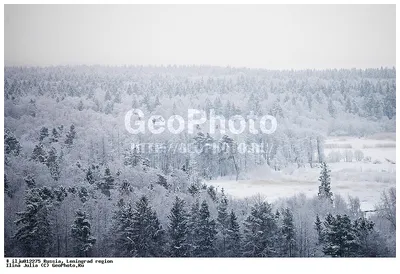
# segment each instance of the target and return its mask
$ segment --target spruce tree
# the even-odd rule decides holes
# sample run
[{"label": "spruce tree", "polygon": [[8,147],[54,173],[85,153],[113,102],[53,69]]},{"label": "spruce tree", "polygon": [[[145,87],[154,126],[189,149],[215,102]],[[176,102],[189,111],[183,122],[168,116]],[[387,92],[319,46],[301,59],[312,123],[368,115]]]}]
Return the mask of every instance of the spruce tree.
[{"label": "spruce tree", "polygon": [[114,187],[114,182],[115,180],[111,173],[110,169],[107,167],[104,174],[103,179],[98,182],[98,187],[101,191],[102,193],[108,197],[112,196],[111,195],[111,189],[115,188]]},{"label": "spruce tree", "polygon": [[54,143],[58,142],[59,137],[60,137],[58,132],[56,128],[53,128],[52,131],[52,135],[50,139],[51,144],[52,143]]},{"label": "spruce tree", "polygon": [[81,111],[85,108],[84,107],[82,100],[81,99],[78,105],[78,110]]},{"label": "spruce tree", "polygon": [[198,241],[199,233],[198,235],[199,224],[198,226],[199,220],[199,215],[200,207],[199,202],[197,199],[192,205],[190,211],[188,222],[188,238],[187,242],[188,242],[190,248],[190,252],[189,252],[191,257],[195,256],[198,248],[198,244],[199,240]]},{"label": "spruce tree", "polygon": [[201,257],[212,257],[216,255],[215,245],[216,235],[217,234],[215,220],[211,219],[209,210],[206,201],[203,201],[201,205],[199,213],[198,228],[198,247],[196,251],[196,256]]},{"label": "spruce tree", "polygon": [[282,228],[281,230],[284,241],[283,250],[284,255],[290,257],[294,256],[295,246],[295,228],[293,220],[293,215],[289,208],[287,208],[282,212],[283,218]]},{"label": "spruce tree", "polygon": [[26,209],[24,211],[16,213],[19,218],[14,222],[18,227],[17,231],[14,236],[14,237],[20,245],[20,248],[24,255],[28,257],[44,257],[49,255],[48,253],[51,241],[51,225],[49,219],[49,214],[51,203],[51,197],[47,192],[47,188],[45,192],[40,188],[31,188],[26,191],[25,200]]},{"label": "spruce tree", "polygon": [[275,214],[272,211],[271,205],[265,202],[257,202],[252,208],[250,214],[244,223],[243,244],[243,255],[249,257],[261,257],[276,256],[277,253],[276,248],[277,243],[276,238],[278,231]]},{"label": "spruce tree", "polygon": [[353,226],[357,237],[358,250],[357,251],[357,256],[362,257],[378,257],[380,250],[377,240],[379,236],[374,229],[374,222],[362,217],[360,217],[353,222]]},{"label": "spruce tree", "polygon": [[111,96],[111,92],[110,94],[109,90],[107,90],[105,96],[105,101],[108,101],[112,99]]},{"label": "spruce tree", "polygon": [[226,250],[226,240],[229,222],[229,215],[227,210],[228,202],[227,198],[222,188],[222,195],[219,202],[217,209],[218,211],[217,221],[217,225],[219,233],[221,236],[222,240],[222,244],[220,250],[222,255],[224,255]]},{"label": "spruce tree", "polygon": [[133,255],[137,257],[150,257],[161,256],[163,255],[164,233],[155,212],[151,208],[146,197],[144,196],[136,203],[133,215],[133,221],[131,230],[132,236],[131,240],[134,246]]},{"label": "spruce tree", "polygon": [[185,209],[185,204],[184,200],[183,200],[178,197],[176,197],[175,201],[172,208],[169,217],[168,215],[169,223],[168,231],[169,237],[169,252],[170,256],[175,257],[184,257],[189,255],[189,246],[187,241],[188,229],[188,215]]},{"label": "spruce tree", "polygon": [[323,238],[323,251],[325,255],[329,255],[333,257],[351,257],[356,256],[359,248],[357,236],[356,232],[349,217],[346,215],[337,215],[334,217],[331,215],[329,213],[324,223]]},{"label": "spruce tree", "polygon": [[48,154],[46,161],[46,164],[49,169],[51,175],[54,180],[56,181],[59,179],[60,175],[60,169],[58,161],[57,153],[54,147],[52,147]]},{"label": "spruce tree", "polygon": [[46,127],[42,127],[39,134],[39,141],[42,142],[45,138],[49,136],[48,128]]},{"label": "spruce tree", "polygon": [[326,199],[330,201],[332,204],[333,200],[333,193],[331,192],[331,188],[330,186],[331,182],[330,171],[325,161],[321,165],[322,170],[321,171],[319,179],[318,179],[320,183],[318,195],[321,199]]},{"label": "spruce tree", "polygon": [[188,187],[188,191],[193,197],[198,194],[199,194],[199,190],[200,190],[197,184],[193,183]]},{"label": "spruce tree", "polygon": [[91,225],[85,212],[78,210],[76,213],[76,217],[73,224],[71,229],[72,235],[74,242],[74,255],[80,257],[86,257],[90,256],[90,253],[97,239],[91,236]]},{"label": "spruce tree", "polygon": [[134,209],[131,203],[125,204],[122,199],[118,204],[118,207],[114,214],[113,218],[114,222],[113,229],[116,240],[115,241],[115,256],[133,256],[134,252],[134,244],[132,239],[133,223]]},{"label": "spruce tree", "polygon": [[45,164],[47,160],[47,154],[44,149],[42,144],[40,143],[36,145],[32,153],[31,159],[39,162]]},{"label": "spruce tree", "polygon": [[235,214],[232,210],[229,216],[228,222],[226,242],[226,256],[232,257],[236,257],[240,256],[241,244],[240,226],[239,225],[237,221],[237,218]]},{"label": "spruce tree", "polygon": [[24,177],[24,180],[27,185],[27,186],[29,189],[34,188],[36,187],[36,183],[34,178],[35,177],[29,174],[28,175]]},{"label": "spruce tree", "polygon": [[69,133],[68,131],[66,135],[65,144],[68,146],[72,146],[75,138],[76,136],[75,126],[72,124],[70,127]]},{"label": "spruce tree", "polygon": [[316,216],[316,220],[314,224],[315,224],[315,228],[317,232],[318,236],[318,244],[321,244],[323,240],[322,227],[322,223],[318,215]]},{"label": "spruce tree", "polygon": [[5,154],[10,154],[19,155],[21,148],[21,146],[19,142],[12,132],[8,129],[5,129],[4,138],[4,150]]}]

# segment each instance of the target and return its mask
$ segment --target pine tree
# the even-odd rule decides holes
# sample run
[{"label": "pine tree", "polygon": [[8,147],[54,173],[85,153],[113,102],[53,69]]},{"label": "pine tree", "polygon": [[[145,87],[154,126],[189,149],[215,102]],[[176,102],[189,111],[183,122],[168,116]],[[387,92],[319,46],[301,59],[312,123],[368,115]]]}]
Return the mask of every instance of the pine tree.
[{"label": "pine tree", "polygon": [[91,225],[89,221],[85,212],[78,210],[76,213],[76,219],[75,219],[71,229],[72,235],[74,242],[74,255],[80,257],[86,257],[90,256],[90,253],[97,239],[91,236]]},{"label": "pine tree", "polygon": [[275,215],[273,214],[271,205],[265,202],[257,202],[252,208],[250,214],[244,223],[243,245],[243,255],[249,257],[262,257],[275,256],[277,252],[276,249],[277,242],[276,241],[276,237],[278,233],[278,229]]},{"label": "pine tree", "polygon": [[322,168],[319,179],[320,183],[318,195],[321,199],[328,199],[332,204],[333,200],[333,193],[331,192],[330,183],[331,183],[330,170],[329,170],[327,165],[324,161],[321,165]]},{"label": "pine tree", "polygon": [[168,218],[170,222],[169,225],[168,232],[170,240],[169,249],[169,254],[173,257],[184,257],[188,256],[189,246],[187,241],[188,227],[188,217],[187,213],[185,209],[185,204],[184,200],[183,200],[178,197],[176,197],[175,201],[171,210],[171,212]]},{"label": "pine tree", "polygon": [[217,208],[218,212],[217,221],[217,226],[222,239],[222,245],[220,249],[222,249],[220,251],[222,255],[225,255],[226,247],[226,239],[228,230],[229,220],[229,215],[227,210],[228,202],[227,198],[222,188],[222,195]]},{"label": "pine tree", "polygon": [[132,236],[131,240],[133,244],[134,248],[133,255],[136,257],[155,257],[163,255],[164,233],[155,212],[151,208],[148,203],[148,199],[144,196],[136,203],[133,215],[132,231],[131,229]]},{"label": "pine tree", "polygon": [[215,220],[211,219],[209,210],[206,201],[203,201],[201,205],[199,213],[198,228],[198,247],[196,251],[196,256],[201,257],[211,257],[215,256],[216,252],[214,244],[216,239],[216,233],[217,235]]},{"label": "pine tree", "polygon": [[39,188],[31,188],[26,191],[25,200],[26,210],[15,214],[20,217],[14,223],[19,227],[13,238],[17,240],[24,255],[28,257],[44,257],[49,255],[48,253],[51,241],[51,225],[49,221],[49,217],[51,202],[51,197],[48,193],[47,189],[44,190]]},{"label": "pine tree", "polygon": [[237,221],[237,218],[235,214],[232,210],[229,216],[228,223],[227,235],[226,240],[226,255],[230,257],[236,257],[240,256],[241,244],[240,226],[239,225]]},{"label": "pine tree", "polygon": [[284,240],[283,251],[284,255],[289,257],[293,257],[294,256],[295,246],[295,228],[293,219],[293,215],[289,208],[287,208],[282,212],[283,218],[283,222],[281,232]]}]

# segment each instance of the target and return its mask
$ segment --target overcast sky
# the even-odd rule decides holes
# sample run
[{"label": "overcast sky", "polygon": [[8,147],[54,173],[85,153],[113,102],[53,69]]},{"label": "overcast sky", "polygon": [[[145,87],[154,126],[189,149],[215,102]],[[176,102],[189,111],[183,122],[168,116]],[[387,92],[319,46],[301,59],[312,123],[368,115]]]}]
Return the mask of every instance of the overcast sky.
[{"label": "overcast sky", "polygon": [[130,65],[193,64],[277,69],[328,68],[359,68],[389,66],[395,66],[395,5],[354,5],[334,6],[330,5],[276,6],[243,5],[229,6],[212,5],[202,6],[142,6],[102,5],[94,6],[78,5],[74,6],[60,5],[19,5],[13,6],[5,5],[5,65],[72,65],[79,64]]}]

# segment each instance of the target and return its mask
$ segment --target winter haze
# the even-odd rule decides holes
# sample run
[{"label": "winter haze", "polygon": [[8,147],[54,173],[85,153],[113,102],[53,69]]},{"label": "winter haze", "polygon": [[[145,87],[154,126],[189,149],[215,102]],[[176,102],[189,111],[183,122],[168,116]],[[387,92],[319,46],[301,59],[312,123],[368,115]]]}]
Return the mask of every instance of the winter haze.
[{"label": "winter haze", "polygon": [[260,5],[204,6],[191,5],[187,6],[124,6],[114,5],[84,6],[59,6],[49,5],[29,6],[5,6],[5,65],[92,65],[96,64],[109,65],[166,65],[170,64],[183,65],[204,65],[280,69],[366,68],[386,66],[391,67],[395,65],[395,5],[323,5],[319,6],[307,5],[288,6],[284,5],[258,6]]},{"label": "winter haze", "polygon": [[161,5],[5,5],[4,129],[5,257],[12,257],[97,257],[396,257],[396,90],[395,5],[228,5],[199,6]]}]

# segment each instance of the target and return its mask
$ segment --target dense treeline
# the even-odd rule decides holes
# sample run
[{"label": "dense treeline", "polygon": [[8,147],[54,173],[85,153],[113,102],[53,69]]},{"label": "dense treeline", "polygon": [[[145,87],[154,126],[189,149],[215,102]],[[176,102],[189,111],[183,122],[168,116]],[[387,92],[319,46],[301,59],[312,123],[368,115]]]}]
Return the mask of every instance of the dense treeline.
[{"label": "dense treeline", "polygon": [[[395,73],[395,69],[337,70],[270,71],[266,70],[201,67],[111,67],[82,66],[78,67],[20,68],[15,67],[5,68],[5,108],[6,126],[29,147],[35,145],[38,128],[45,126],[51,135],[59,127],[73,124],[81,133],[81,150],[91,152],[78,157],[93,163],[123,161],[124,154],[130,153],[132,143],[154,142],[169,146],[179,143],[221,144],[226,141],[217,128],[216,134],[207,135],[210,126],[208,122],[197,128],[198,139],[184,131],[176,136],[166,132],[156,135],[150,133],[134,135],[128,133],[123,124],[125,113],[132,108],[139,108],[144,111],[146,118],[156,114],[167,118],[174,114],[187,117],[187,108],[205,110],[208,114],[210,109],[214,109],[216,115],[223,115],[227,118],[239,114],[246,118],[269,114],[275,116],[278,122],[277,131],[271,135],[249,133],[248,129],[241,135],[228,134],[235,144],[261,144],[264,151],[241,153],[233,158],[225,155],[211,155],[206,148],[198,157],[189,157],[184,153],[173,153],[169,149],[157,154],[145,152],[150,166],[167,172],[186,165],[198,166],[202,177],[207,178],[244,173],[255,166],[267,164],[278,171],[293,162],[299,167],[320,163],[325,159],[321,152],[325,137],[331,135],[343,135],[362,136],[378,132],[395,131]],[[328,161],[350,160],[346,156],[330,155]],[[355,158],[363,160],[362,156]]]},{"label": "dense treeline", "polygon": [[[234,200],[221,190],[205,185],[203,180],[231,174],[238,176],[256,165],[268,165],[277,170],[288,165],[317,167],[324,162],[323,145],[325,136],[347,134],[359,135],[395,130],[395,69],[310,71],[273,71],[204,67],[113,67],[76,67],[30,68],[5,68],[5,75],[5,251],[6,256],[202,256],[395,256],[395,190],[386,193],[376,212],[367,216],[361,211],[359,201],[352,198],[347,202],[330,192],[330,178],[327,166],[323,165],[320,181],[315,188],[318,195],[312,199],[299,195],[270,204],[262,197]],[[149,134],[131,135],[124,129],[124,115],[131,107],[144,109],[146,115],[157,114],[165,116],[180,114],[184,117],[188,107],[208,110],[212,108],[226,116],[269,113],[277,117],[279,125],[277,132],[272,135],[254,135],[246,133],[236,136],[208,134],[206,124],[191,137],[187,134],[154,136]],[[131,144],[140,142],[181,143],[193,143],[203,148],[199,154],[164,152],[154,154],[131,150]],[[263,143],[266,150],[262,153],[238,153],[222,149],[217,155],[209,149],[211,145],[236,147],[241,142]],[[343,242],[336,242],[341,238],[349,239]]]},{"label": "dense treeline", "polygon": [[[150,168],[145,162],[130,166],[134,174],[146,179],[138,184],[132,184],[122,176],[123,171],[112,174],[110,168],[100,165],[83,168],[78,162],[77,167],[82,177],[79,184],[67,187],[57,184],[50,186],[40,185],[33,174],[27,174],[19,190],[12,189],[9,179],[5,177],[6,189],[6,212],[10,212],[13,206],[24,200],[24,205],[16,213],[16,218],[10,218],[6,222],[6,256],[105,256],[150,257],[166,256],[177,257],[237,257],[267,257],[324,256],[355,257],[394,256],[394,249],[390,242],[395,236],[395,189],[384,196],[377,215],[367,218],[361,210],[358,199],[351,199],[347,205],[340,196],[334,197],[330,187],[330,172],[326,163],[322,163],[319,181],[318,196],[310,200],[300,196],[272,205],[260,197],[244,201],[228,199],[225,193],[195,181],[190,184],[190,176],[187,172],[174,173],[167,177]],[[41,155],[35,147],[31,160],[44,166],[55,183],[59,180],[58,165],[51,153]],[[5,144],[8,160],[19,159],[20,144],[14,136],[7,135]],[[61,146],[73,147],[76,134],[72,126],[67,133]],[[387,234],[375,228],[374,217],[378,220],[381,227],[389,230]],[[50,136],[42,130],[39,139],[43,143]],[[157,203],[157,211],[147,198]],[[154,173],[157,179],[151,184]]]}]

